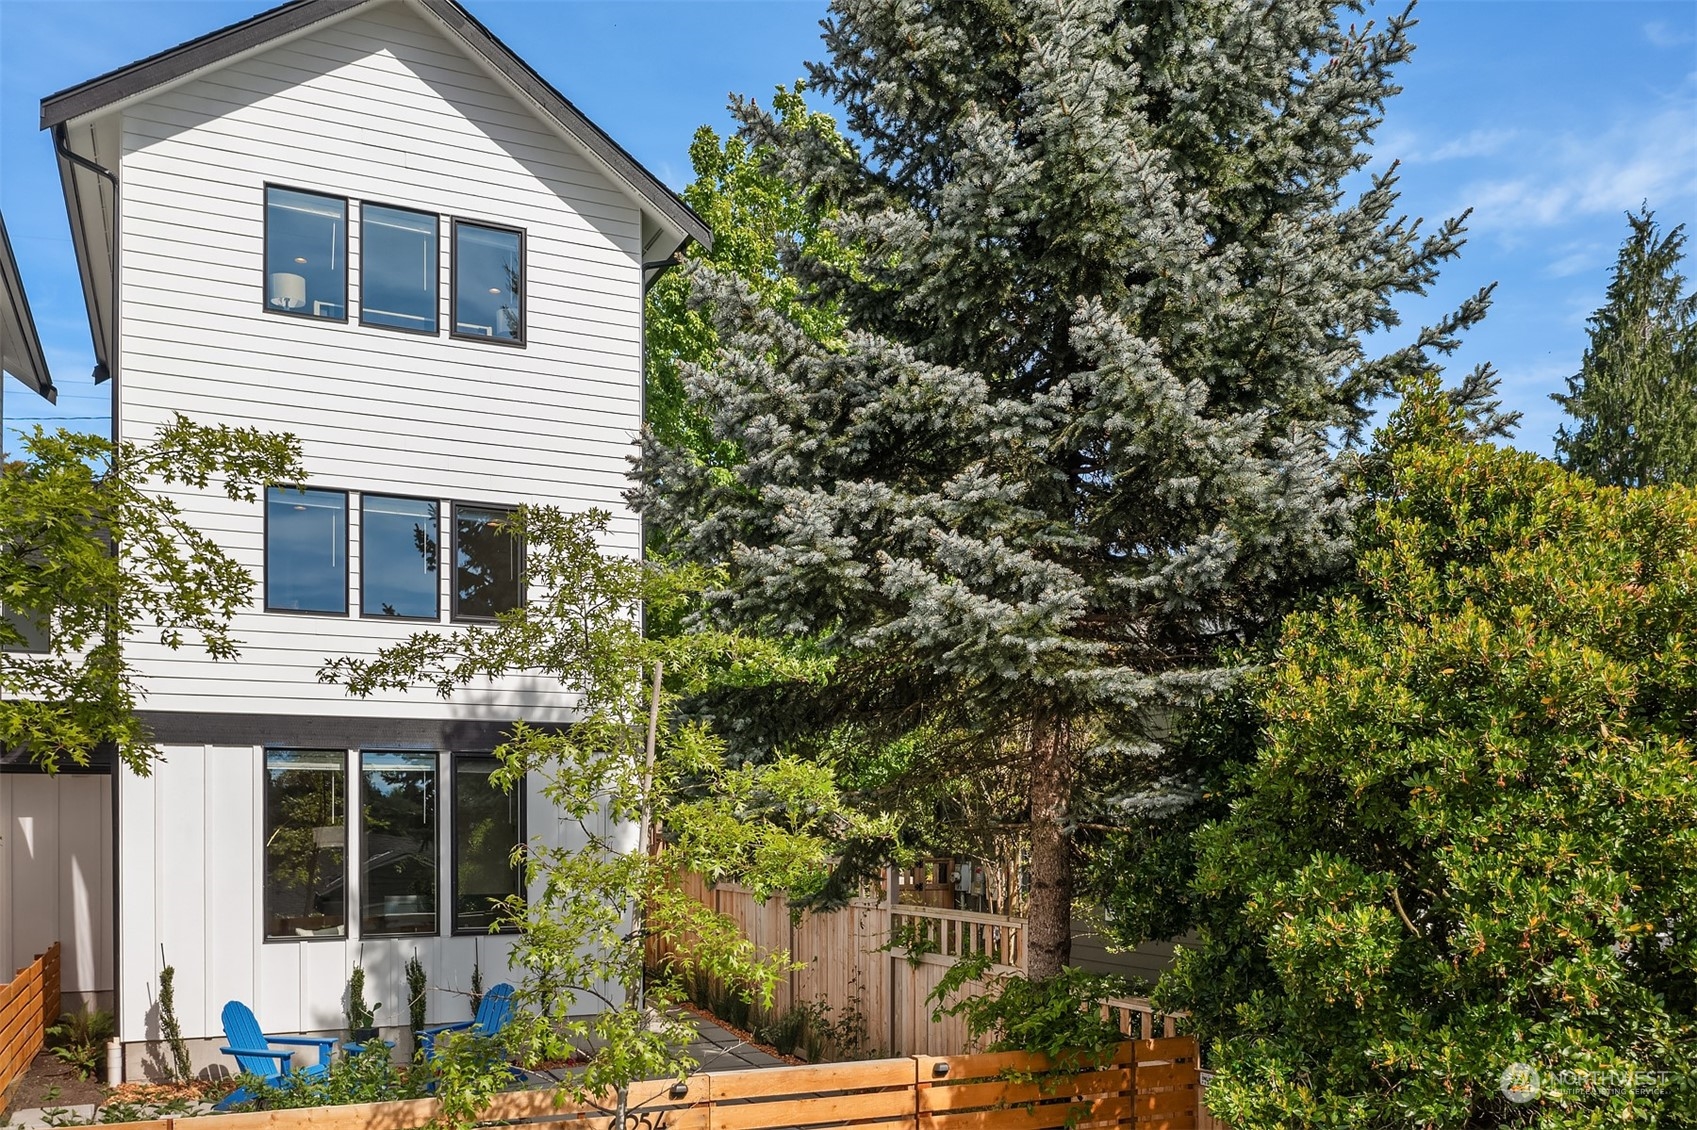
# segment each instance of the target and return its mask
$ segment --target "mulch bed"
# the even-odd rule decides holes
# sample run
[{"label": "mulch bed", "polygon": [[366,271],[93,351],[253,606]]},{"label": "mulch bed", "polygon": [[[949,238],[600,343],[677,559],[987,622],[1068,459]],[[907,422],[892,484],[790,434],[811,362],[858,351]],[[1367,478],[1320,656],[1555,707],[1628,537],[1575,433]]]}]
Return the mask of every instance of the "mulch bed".
[{"label": "mulch bed", "polygon": [[30,1108],[61,1107],[103,1102],[107,1095],[107,1088],[97,1079],[81,1080],[75,1071],[52,1054],[45,1051],[38,1054],[25,1074],[12,1089],[7,1099],[6,1110],[10,1111]]}]

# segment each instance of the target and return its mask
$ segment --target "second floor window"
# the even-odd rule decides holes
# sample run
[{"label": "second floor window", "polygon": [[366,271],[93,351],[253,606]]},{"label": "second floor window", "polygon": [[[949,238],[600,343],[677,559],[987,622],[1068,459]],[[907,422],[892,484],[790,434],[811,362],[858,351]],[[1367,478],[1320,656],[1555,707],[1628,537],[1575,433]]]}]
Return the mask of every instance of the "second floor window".
[{"label": "second floor window", "polygon": [[345,614],[347,610],[347,493],[340,491],[270,487],[266,499],[265,597],[267,610]]},{"label": "second floor window", "polygon": [[519,231],[485,226],[456,220],[453,226],[453,268],[452,331],[455,336],[480,338],[512,344],[524,343],[523,304],[523,237]]},{"label": "second floor window", "polygon": [[439,616],[438,527],[438,505],[435,501],[364,494],[361,500],[361,614],[367,616],[436,620]]},{"label": "second floor window", "polygon": [[265,306],[268,311],[307,317],[345,320],[347,311],[347,201],[338,197],[270,186],[266,187],[265,240]]},{"label": "second floor window", "polygon": [[434,334],[438,325],[438,290],[437,219],[435,215],[368,203],[361,204],[361,236],[360,300],[361,323]]},{"label": "second floor window", "polygon": [[511,511],[504,508],[455,504],[454,512],[455,564],[452,613],[454,619],[488,620],[520,606],[523,596],[523,545],[510,526]]}]

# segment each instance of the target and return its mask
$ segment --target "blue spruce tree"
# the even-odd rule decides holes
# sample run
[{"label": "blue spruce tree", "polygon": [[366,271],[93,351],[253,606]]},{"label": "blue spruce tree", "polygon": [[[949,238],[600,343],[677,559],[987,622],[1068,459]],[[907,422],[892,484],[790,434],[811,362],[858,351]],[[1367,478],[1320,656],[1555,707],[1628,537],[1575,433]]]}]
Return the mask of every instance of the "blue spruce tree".
[{"label": "blue spruce tree", "polygon": [[[924,4],[837,0],[824,27],[828,61],[810,66],[810,88],[840,103],[853,145],[826,131],[793,131],[755,104],[737,105],[744,135],[808,193],[825,227],[856,253],[851,264],[790,257],[805,301],[833,307],[843,333],[816,341],[728,272],[692,267],[696,303],[714,322],[719,355],[685,374],[690,403],[743,458],[728,469],[648,438],[632,500],[676,535],[680,554],[729,569],[706,614],[767,633],[812,638],[838,659],[835,679],[804,704],[808,725],[931,726],[960,735],[949,771],[971,776],[1014,755],[1027,786],[1020,812],[1029,847],[1028,975],[1044,979],[1067,963],[1078,838],[1194,795],[1194,780],[1175,750],[1187,716],[1227,688],[1236,673],[1221,654],[1274,620],[1306,582],[1331,574],[1348,555],[1351,506],[1335,450],[1398,376],[1429,369],[1487,309],[1488,289],[1381,355],[1367,352],[1366,335],[1397,324],[1396,300],[1423,293],[1462,242],[1460,217],[1427,232],[1397,215],[1394,167],[1345,193],[1410,49],[1407,11],[1378,24],[1348,24],[1333,3],[937,0]],[[1455,393],[1496,425],[1489,370],[1473,373]]]}]

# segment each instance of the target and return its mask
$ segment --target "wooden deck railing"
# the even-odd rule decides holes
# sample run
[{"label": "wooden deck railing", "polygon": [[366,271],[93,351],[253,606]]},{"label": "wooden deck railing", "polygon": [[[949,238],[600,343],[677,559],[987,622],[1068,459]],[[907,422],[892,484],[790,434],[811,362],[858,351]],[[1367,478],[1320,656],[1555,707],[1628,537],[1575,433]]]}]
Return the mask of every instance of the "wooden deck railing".
[{"label": "wooden deck railing", "polygon": [[16,1079],[24,1074],[35,1057],[45,1045],[46,1029],[57,1020],[60,1010],[60,944],[55,942],[0,989],[0,1097],[4,1095]]},{"label": "wooden deck railing", "polygon": [[[638,1083],[631,1088],[632,1110],[622,1130],[810,1130],[856,1123],[861,1130],[966,1130],[991,1126],[1033,1130],[1196,1130],[1200,1080],[1194,1039],[1184,1038],[1122,1043],[1103,1065],[1081,1072],[1059,1070],[1049,1059],[1022,1052],[939,1057],[919,1055],[893,1059],[704,1074]],[[441,1113],[435,1099],[404,1102],[283,1110],[118,1124],[131,1130],[406,1130],[427,1125]],[[553,1091],[529,1091],[499,1096],[483,1113],[484,1122],[551,1123],[565,1130],[600,1130],[608,1125],[605,1108],[557,1102]]]}]

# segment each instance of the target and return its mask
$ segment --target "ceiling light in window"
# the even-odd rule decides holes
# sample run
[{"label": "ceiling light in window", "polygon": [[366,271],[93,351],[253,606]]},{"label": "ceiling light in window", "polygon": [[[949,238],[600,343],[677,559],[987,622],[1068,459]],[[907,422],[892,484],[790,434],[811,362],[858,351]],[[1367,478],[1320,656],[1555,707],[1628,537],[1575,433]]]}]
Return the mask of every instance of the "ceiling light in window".
[{"label": "ceiling light in window", "polygon": [[297,264],[305,264],[309,261],[304,257],[297,256],[294,260]]},{"label": "ceiling light in window", "polygon": [[498,295],[502,293],[501,288],[497,287],[491,287],[488,292],[493,295]]}]

